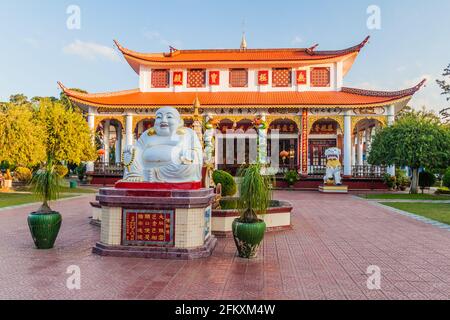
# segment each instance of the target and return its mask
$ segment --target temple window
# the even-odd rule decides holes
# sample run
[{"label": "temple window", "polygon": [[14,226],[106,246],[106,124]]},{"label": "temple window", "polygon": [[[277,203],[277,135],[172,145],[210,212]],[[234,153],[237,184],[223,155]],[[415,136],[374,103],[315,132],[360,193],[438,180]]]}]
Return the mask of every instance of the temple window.
[{"label": "temple window", "polygon": [[311,78],[310,76],[311,87],[329,87],[330,85],[330,68],[327,68],[322,67],[318,68],[312,68],[311,71]]},{"label": "temple window", "polygon": [[248,73],[247,69],[230,69],[229,80],[230,87],[247,87],[248,85]]},{"label": "temple window", "polygon": [[292,74],[291,69],[287,68],[274,68],[272,71],[272,86],[275,87],[290,87],[292,83]]},{"label": "temple window", "polygon": [[165,69],[153,69],[151,73],[151,84],[153,88],[165,88],[169,87],[169,70]]},{"label": "temple window", "polygon": [[206,85],[206,70],[204,69],[190,69],[189,71],[188,69],[187,80],[187,86],[192,88],[205,87]]}]

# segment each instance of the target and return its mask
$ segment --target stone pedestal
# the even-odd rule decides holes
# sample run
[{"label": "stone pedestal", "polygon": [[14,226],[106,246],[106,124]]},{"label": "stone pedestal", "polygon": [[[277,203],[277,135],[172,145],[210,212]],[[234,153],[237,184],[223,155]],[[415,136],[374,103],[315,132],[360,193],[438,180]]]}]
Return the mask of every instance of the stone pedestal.
[{"label": "stone pedestal", "polygon": [[101,207],[101,238],[92,251],[98,255],[111,256],[170,259],[190,259],[206,257],[210,256],[216,244],[216,239],[211,233],[211,204],[214,198],[213,189],[178,190],[174,189],[144,189],[141,184],[140,188],[106,188],[100,189],[97,199]]},{"label": "stone pedestal", "polygon": [[342,185],[336,186],[338,185],[320,185],[319,187],[319,191],[323,193],[348,193],[348,186]]}]

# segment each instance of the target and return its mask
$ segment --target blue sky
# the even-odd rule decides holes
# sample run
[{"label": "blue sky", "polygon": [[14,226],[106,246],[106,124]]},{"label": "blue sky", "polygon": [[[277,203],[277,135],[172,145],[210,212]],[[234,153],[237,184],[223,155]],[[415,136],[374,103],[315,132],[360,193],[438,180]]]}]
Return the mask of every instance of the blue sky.
[{"label": "blue sky", "polygon": [[[447,104],[435,82],[450,61],[450,18],[450,0],[419,1],[415,0],[313,0],[302,1],[224,0],[220,1],[192,0],[151,1],[83,0],[58,1],[54,0],[0,0],[0,28],[1,32],[0,69],[0,101],[5,101],[14,93],[25,93],[28,97],[37,96],[58,95],[59,91],[56,82],[61,80],[67,87],[79,87],[91,92],[103,92],[137,88],[139,78],[113,47],[112,39],[117,39],[124,46],[137,51],[150,52],[167,51],[169,44],[181,49],[220,48],[235,48],[239,47],[244,20],[249,48],[291,47],[308,47],[320,43],[320,49],[341,49],[357,44],[368,35],[372,36],[370,43],[364,48],[350,72],[344,80],[344,85],[372,89],[396,90],[413,86],[424,77],[429,79],[427,86],[410,103],[415,107],[427,106],[438,111]],[[366,23],[369,16],[366,11],[369,5],[377,5],[381,10],[381,30],[368,30]],[[69,30],[65,24],[70,15],[65,12],[70,5],[77,5],[81,10],[81,30]]]}]

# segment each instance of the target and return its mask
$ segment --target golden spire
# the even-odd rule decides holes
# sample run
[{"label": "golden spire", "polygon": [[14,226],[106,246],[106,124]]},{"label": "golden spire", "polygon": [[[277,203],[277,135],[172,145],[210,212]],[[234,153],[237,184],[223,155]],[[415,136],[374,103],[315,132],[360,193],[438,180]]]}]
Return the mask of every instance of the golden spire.
[{"label": "golden spire", "polygon": [[200,118],[199,109],[201,105],[200,106],[200,102],[198,96],[197,94],[193,104],[194,110],[194,116],[193,114],[194,120],[198,121]]},{"label": "golden spire", "polygon": [[247,48],[247,43],[245,35],[245,32],[243,32],[242,37],[240,48],[242,50],[246,50]]}]

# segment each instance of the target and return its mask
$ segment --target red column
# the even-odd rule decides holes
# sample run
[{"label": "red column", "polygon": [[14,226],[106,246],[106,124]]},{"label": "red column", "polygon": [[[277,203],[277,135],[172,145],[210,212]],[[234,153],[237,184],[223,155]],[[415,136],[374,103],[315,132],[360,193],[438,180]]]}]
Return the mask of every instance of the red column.
[{"label": "red column", "polygon": [[302,114],[302,119],[301,140],[301,152],[302,156],[301,171],[301,175],[303,176],[307,176],[308,174],[308,111],[307,109],[303,109]]}]

